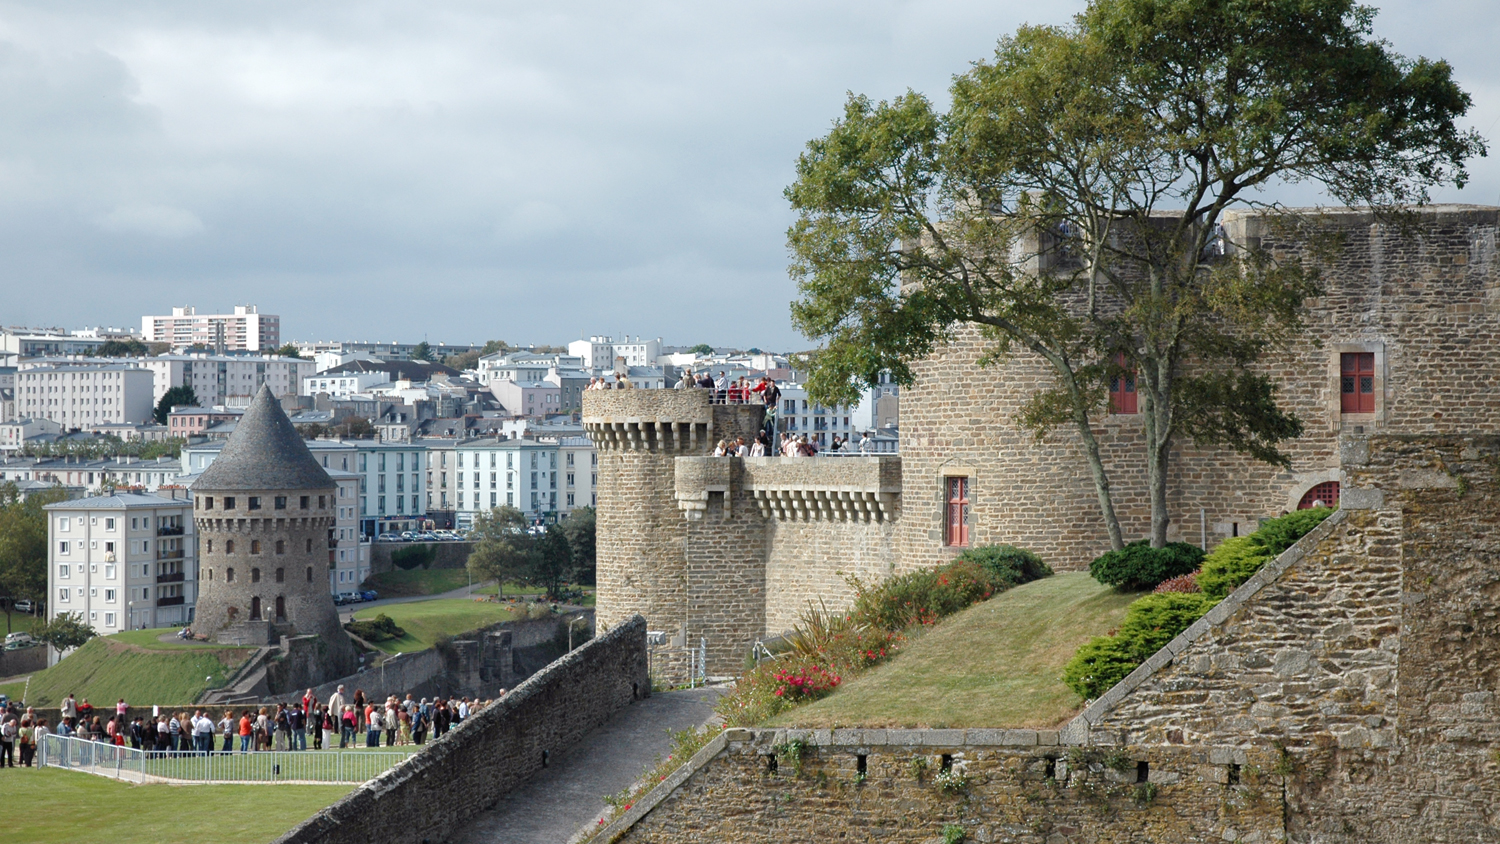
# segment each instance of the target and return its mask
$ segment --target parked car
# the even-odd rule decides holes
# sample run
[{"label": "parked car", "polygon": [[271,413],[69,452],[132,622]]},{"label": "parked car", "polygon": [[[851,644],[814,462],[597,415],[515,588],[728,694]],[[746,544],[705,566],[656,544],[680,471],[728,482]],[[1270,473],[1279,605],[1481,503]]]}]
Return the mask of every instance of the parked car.
[{"label": "parked car", "polygon": [[17,631],[6,635],[4,640],[4,644],[7,648],[13,644],[23,646],[36,642],[29,633]]},{"label": "parked car", "polygon": [[399,542],[403,541],[401,537],[393,533],[385,533],[379,535],[376,539],[377,542]]},{"label": "parked car", "polygon": [[340,592],[335,597],[335,603],[339,605],[344,605],[361,602],[364,600],[361,594],[357,592]]},{"label": "parked car", "polygon": [[440,540],[449,541],[457,541],[463,539],[457,532],[450,530],[440,530],[435,532]]},{"label": "parked car", "polygon": [[360,593],[358,593],[363,601],[374,601],[378,599],[378,593],[373,590],[367,590]]},{"label": "parked car", "polygon": [[22,600],[15,602],[14,607],[15,611],[26,613],[30,613],[33,612],[34,606],[33,602],[29,600]]}]

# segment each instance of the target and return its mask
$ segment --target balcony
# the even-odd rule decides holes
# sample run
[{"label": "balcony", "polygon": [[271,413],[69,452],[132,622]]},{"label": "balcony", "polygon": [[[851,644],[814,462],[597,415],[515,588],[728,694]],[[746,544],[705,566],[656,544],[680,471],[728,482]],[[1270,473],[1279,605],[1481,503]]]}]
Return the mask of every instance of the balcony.
[{"label": "balcony", "polygon": [[185,576],[184,572],[163,573],[156,575],[156,582],[159,584],[180,582],[184,581]]},{"label": "balcony", "polygon": [[327,547],[330,549],[335,549],[339,547],[339,540],[330,537],[327,541]]},{"label": "balcony", "polygon": [[156,599],[156,606],[159,607],[184,605],[186,597],[179,595],[168,597],[160,597]]},{"label": "balcony", "polygon": [[156,536],[181,536],[184,532],[184,526],[162,526],[157,529]]},{"label": "balcony", "polygon": [[184,558],[184,549],[174,549],[172,550],[158,550],[156,557],[157,560],[179,560]]}]

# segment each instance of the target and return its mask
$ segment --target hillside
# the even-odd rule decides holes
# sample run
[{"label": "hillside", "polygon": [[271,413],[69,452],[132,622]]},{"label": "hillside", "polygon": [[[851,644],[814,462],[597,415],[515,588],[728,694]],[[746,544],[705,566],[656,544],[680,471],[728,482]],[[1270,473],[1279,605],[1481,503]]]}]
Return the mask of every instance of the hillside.
[{"label": "hillside", "polygon": [[[33,675],[27,697],[28,705],[52,708],[71,692],[80,700],[87,698],[98,707],[122,698],[134,705],[176,705],[193,703],[204,690],[222,685],[229,674],[254,652],[250,649],[156,641],[156,637],[171,630],[134,631],[93,639],[52,667]],[[22,684],[12,684],[3,690],[19,698]]]},{"label": "hillside", "polygon": [[782,714],[770,722],[776,726],[821,727],[1054,727],[1077,713],[1083,702],[1061,680],[1063,666],[1081,644],[1118,626],[1128,605],[1139,594],[1121,594],[1099,584],[1084,573],[1061,574],[1023,585],[950,617],[908,645],[894,660],[849,681],[828,698]]}]

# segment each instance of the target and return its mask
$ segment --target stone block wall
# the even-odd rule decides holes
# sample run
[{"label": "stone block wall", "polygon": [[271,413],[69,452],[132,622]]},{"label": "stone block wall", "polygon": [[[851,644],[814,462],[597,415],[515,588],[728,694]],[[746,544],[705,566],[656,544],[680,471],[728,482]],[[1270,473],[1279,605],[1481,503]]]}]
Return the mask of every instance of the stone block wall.
[{"label": "stone block wall", "polygon": [[[1023,730],[850,730],[729,730],[672,777],[610,825],[594,840],[611,842],[732,843],[838,840],[926,843],[944,841],[945,828],[962,830],[964,841],[1051,844],[1095,842],[1277,841],[1283,829],[1280,776],[1269,773],[1275,754],[1206,747],[1123,747],[1084,749],[1059,746],[1056,732]],[[963,777],[963,788],[943,789],[937,776],[945,770]]]},{"label": "stone block wall", "polygon": [[[1305,436],[1285,448],[1293,463],[1289,471],[1181,441],[1174,454],[1170,537],[1211,547],[1226,536],[1253,531],[1257,520],[1294,508],[1304,492],[1318,483],[1339,479],[1339,435],[1463,433],[1500,427],[1500,394],[1493,389],[1494,361],[1500,358],[1500,266],[1495,249],[1500,210],[1472,206],[1436,206],[1416,212],[1415,226],[1406,231],[1357,210],[1312,217],[1301,230],[1278,231],[1251,213],[1225,219],[1232,241],[1263,246],[1283,261],[1311,260],[1308,244],[1322,235],[1340,238],[1338,253],[1322,270],[1326,294],[1310,301],[1304,333],[1286,349],[1266,356],[1258,367],[1280,385],[1279,400],[1305,422]],[[1009,543],[1033,549],[1059,570],[1079,570],[1106,547],[1097,498],[1075,433],[1063,428],[1038,441],[1017,426],[1017,412],[1036,388],[1052,382],[1051,370],[1033,355],[1019,352],[997,368],[977,366],[987,347],[976,330],[967,330],[914,368],[919,382],[902,393],[903,516],[896,541],[903,568],[931,565],[955,553],[942,545],[942,477],[970,476],[974,544]],[[1118,515],[1128,539],[1146,536],[1150,528],[1140,416],[1107,414],[1093,425],[1110,475]],[[1372,352],[1376,362],[1376,413],[1340,413],[1338,359],[1345,352]]]},{"label": "stone block wall", "polygon": [[44,644],[32,647],[6,651],[0,651],[0,677],[9,677],[42,670],[47,668],[47,652],[50,648]]},{"label": "stone block wall", "polygon": [[630,619],[550,665],[504,697],[392,769],[364,785],[278,839],[279,844],[366,844],[373,841],[402,844],[443,841],[470,819],[546,766],[549,757],[567,748],[629,703],[649,694],[644,618]]}]

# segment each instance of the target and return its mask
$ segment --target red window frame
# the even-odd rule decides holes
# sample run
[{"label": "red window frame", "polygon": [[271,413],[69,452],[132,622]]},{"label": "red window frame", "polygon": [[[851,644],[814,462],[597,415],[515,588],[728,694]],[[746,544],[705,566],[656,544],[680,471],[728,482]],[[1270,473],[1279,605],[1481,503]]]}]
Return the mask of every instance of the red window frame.
[{"label": "red window frame", "polygon": [[1341,376],[1340,381],[1341,411],[1345,413],[1373,413],[1375,409],[1375,368],[1373,352],[1341,353]]},{"label": "red window frame", "polygon": [[969,477],[946,477],[945,482],[946,503],[945,508],[945,544],[951,547],[968,547],[970,543],[969,534],[970,501],[969,496]]},{"label": "red window frame", "polygon": [[1136,386],[1136,375],[1134,370],[1126,367],[1125,355],[1120,353],[1115,356],[1115,365],[1126,369],[1126,373],[1113,375],[1110,380],[1110,413],[1115,414],[1138,414],[1138,398]]},{"label": "red window frame", "polygon": [[1309,509],[1313,507],[1315,502],[1322,502],[1324,506],[1337,507],[1339,501],[1340,485],[1338,481],[1329,481],[1315,485],[1304,494],[1299,503],[1297,509]]}]

